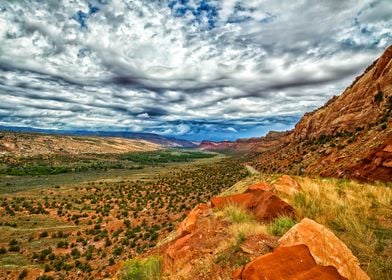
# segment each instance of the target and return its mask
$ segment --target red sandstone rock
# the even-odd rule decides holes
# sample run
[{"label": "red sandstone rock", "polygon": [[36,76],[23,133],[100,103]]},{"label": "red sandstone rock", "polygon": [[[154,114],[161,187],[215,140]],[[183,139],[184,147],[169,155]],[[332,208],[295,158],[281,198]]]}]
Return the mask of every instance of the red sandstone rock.
[{"label": "red sandstone rock", "polygon": [[280,247],[292,246],[302,244],[306,245],[317,264],[327,266],[332,266],[336,268],[341,275],[351,280],[368,280],[370,279],[360,267],[357,258],[352,254],[351,250],[330,231],[325,227],[308,218],[305,218],[289,230],[278,242]]},{"label": "red sandstone rock", "polygon": [[245,266],[245,267],[241,273],[240,270],[236,271],[234,276],[238,279],[251,280],[262,280],[266,279],[271,280],[309,280],[313,279],[324,280],[330,280],[345,279],[344,277],[340,276],[336,268],[329,266],[322,266],[317,264],[311,255],[308,248],[304,245],[297,245],[295,246],[277,248],[274,252],[259,257]]},{"label": "red sandstone rock", "polygon": [[392,153],[392,145],[388,145],[382,150],[385,152]]},{"label": "red sandstone rock", "polygon": [[232,195],[223,197],[215,197],[211,198],[211,205],[212,207],[221,208],[231,204],[240,205],[245,207],[252,201],[254,194],[249,192],[250,193],[245,193]]},{"label": "red sandstone rock", "polygon": [[262,190],[263,191],[273,191],[274,188],[270,185],[264,182],[260,182],[260,183],[255,184],[248,187],[248,191]]},{"label": "red sandstone rock", "polygon": [[197,221],[199,219],[200,215],[207,213],[210,209],[207,204],[198,204],[188,215],[180,224],[177,230],[177,236],[180,237],[184,236],[191,233],[195,230]]},{"label": "red sandstone rock", "polygon": [[293,216],[294,210],[291,206],[269,191],[257,190],[249,191],[249,189],[246,193],[228,196],[224,197],[220,197],[212,198],[211,201],[212,206],[215,207],[220,208],[230,204],[235,204],[243,207],[251,212],[255,215],[258,220],[271,220],[281,215]]},{"label": "red sandstone rock", "polygon": [[273,187],[277,190],[281,192],[285,193],[289,195],[292,195],[301,190],[302,190],[301,186],[290,176],[286,175],[281,176],[275,183],[274,181]]},{"label": "red sandstone rock", "polygon": [[253,211],[257,219],[262,220],[271,220],[281,215],[292,216],[294,215],[294,209],[288,204],[275,195],[271,192],[264,191],[256,191],[254,198],[252,202],[248,207],[248,209]]}]

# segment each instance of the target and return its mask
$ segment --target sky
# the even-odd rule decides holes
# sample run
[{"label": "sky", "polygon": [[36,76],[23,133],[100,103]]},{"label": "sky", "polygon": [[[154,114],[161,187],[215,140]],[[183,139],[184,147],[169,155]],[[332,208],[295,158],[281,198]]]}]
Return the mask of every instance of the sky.
[{"label": "sky", "polygon": [[0,0],[0,125],[50,129],[148,132],[190,140],[222,140],[261,136],[272,130],[290,130],[304,113],[316,109],[334,95],[338,95],[371,63],[392,43],[392,5],[390,0],[370,1],[356,0],[300,1],[250,0],[88,0]]}]

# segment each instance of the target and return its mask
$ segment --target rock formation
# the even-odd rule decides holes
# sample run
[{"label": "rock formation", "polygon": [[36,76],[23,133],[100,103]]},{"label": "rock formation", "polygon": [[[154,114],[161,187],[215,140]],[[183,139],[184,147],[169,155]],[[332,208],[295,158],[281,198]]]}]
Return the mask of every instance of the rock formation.
[{"label": "rock formation", "polygon": [[283,247],[279,247],[272,253],[261,256],[257,258],[235,273],[234,278],[246,280],[258,280],[262,279],[275,280],[311,280],[315,279],[322,280],[333,280],[346,279],[339,274],[335,267],[318,265],[313,258],[306,245],[294,245],[296,246]]},{"label": "rock formation", "polygon": [[234,204],[243,207],[255,215],[256,218],[261,221],[269,221],[279,216],[285,215],[286,216],[294,216],[294,209],[288,204],[282,200],[270,191],[264,191],[259,189],[253,190],[248,189],[246,193],[233,195],[224,197],[216,197],[211,199],[211,203],[213,207],[221,208],[227,205]]},{"label": "rock formation", "polygon": [[360,268],[358,259],[354,256],[349,248],[333,234],[330,230],[310,219],[306,218],[290,229],[284,236],[280,238],[278,243],[280,247],[291,246],[302,244],[306,245],[317,264],[325,266],[332,266],[336,268],[341,275],[351,280],[371,280],[361,268]]}]

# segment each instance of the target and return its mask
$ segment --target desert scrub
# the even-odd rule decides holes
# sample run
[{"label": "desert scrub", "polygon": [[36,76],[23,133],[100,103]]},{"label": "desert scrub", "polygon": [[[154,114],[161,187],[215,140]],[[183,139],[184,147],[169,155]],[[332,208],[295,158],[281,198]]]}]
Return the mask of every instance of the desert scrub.
[{"label": "desert scrub", "polygon": [[139,260],[133,259],[129,260],[123,264],[121,271],[121,280],[157,280],[161,279],[162,267],[162,261],[161,257],[157,256],[151,256],[144,260]]},{"label": "desert scrub", "polygon": [[292,227],[296,224],[296,221],[294,220],[290,217],[285,216],[281,216],[271,221],[273,222],[269,224],[267,228],[269,233],[275,236],[282,236]]}]

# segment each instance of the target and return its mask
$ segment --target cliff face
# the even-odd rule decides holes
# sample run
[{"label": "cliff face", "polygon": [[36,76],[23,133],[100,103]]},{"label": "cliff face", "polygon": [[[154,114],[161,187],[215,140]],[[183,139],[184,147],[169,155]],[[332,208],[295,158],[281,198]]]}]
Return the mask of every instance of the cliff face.
[{"label": "cliff face", "polygon": [[215,143],[213,148],[216,150],[222,147],[238,150],[247,151],[252,165],[263,172],[276,172],[300,174],[304,173],[316,175],[353,178],[364,180],[371,180],[392,181],[392,46],[390,46],[379,59],[371,65],[338,97],[334,97],[323,106],[315,111],[305,114],[292,131],[278,134],[273,133],[261,138],[245,140],[240,140],[222,145]]},{"label": "cliff face", "polygon": [[391,45],[379,59],[366,69],[364,73],[349,87],[338,97],[332,98],[326,105],[311,113],[306,114],[298,123],[293,132],[293,138],[297,140],[313,138],[318,138],[322,135],[332,135],[341,132],[355,131],[356,129],[367,128],[373,124],[377,124],[384,115],[387,108],[391,106],[392,76],[392,47]]}]

